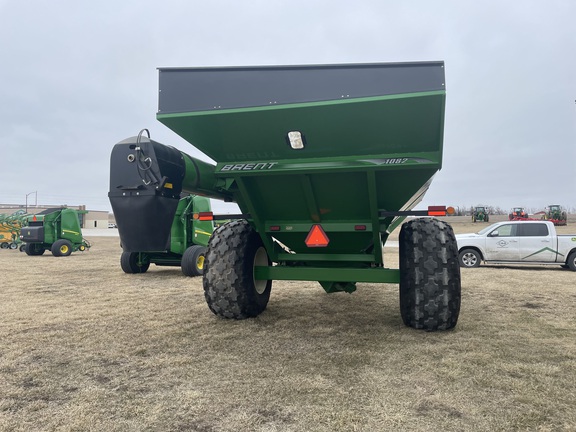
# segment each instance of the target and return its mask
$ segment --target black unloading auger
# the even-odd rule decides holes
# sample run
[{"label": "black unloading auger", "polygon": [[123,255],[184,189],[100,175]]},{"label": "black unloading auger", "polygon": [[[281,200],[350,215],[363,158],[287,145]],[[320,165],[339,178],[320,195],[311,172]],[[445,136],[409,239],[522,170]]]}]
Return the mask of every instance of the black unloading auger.
[{"label": "black unloading auger", "polygon": [[128,252],[151,251],[166,251],[169,247],[171,226],[182,192],[192,193],[227,201],[231,201],[231,195],[214,188],[216,181],[214,173],[215,166],[189,156],[173,147],[167,146],[152,140],[143,134],[148,132],[145,128],[137,136],[126,139],[114,146],[111,157],[111,172],[109,197],[121,238],[123,250]]},{"label": "black unloading auger", "polygon": [[327,292],[354,291],[358,282],[400,283],[400,311],[405,325],[428,330],[450,329],[456,325],[460,307],[460,275],[455,237],[449,225],[435,218],[419,218],[404,223],[400,235],[400,270],[384,266],[383,246],[389,235],[408,215],[444,215],[445,207],[430,208],[428,212],[411,210],[420,202],[435,173],[441,168],[445,99],[444,68],[443,62],[223,68],[161,68],[158,119],[217,163],[208,164],[141,135],[118,143],[112,151],[110,196],[124,250],[165,250],[170,238],[170,224],[181,193],[194,193],[237,203],[243,213],[214,231],[207,248],[203,282],[208,307],[218,316],[238,319],[256,316],[266,308],[273,280],[318,280]]}]

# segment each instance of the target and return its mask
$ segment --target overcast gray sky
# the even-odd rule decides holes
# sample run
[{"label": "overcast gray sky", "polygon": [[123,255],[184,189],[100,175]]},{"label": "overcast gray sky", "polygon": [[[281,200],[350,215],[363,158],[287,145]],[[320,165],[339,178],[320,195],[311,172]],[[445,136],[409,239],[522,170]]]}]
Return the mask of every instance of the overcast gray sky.
[{"label": "overcast gray sky", "polygon": [[[307,0],[198,1],[194,0],[51,0],[0,0],[0,203],[23,204],[28,193],[28,203],[86,205],[92,210],[108,210],[109,157],[113,145],[147,127],[155,140],[176,147],[197,158],[203,155],[156,120],[159,67],[173,67],[358,63],[444,60],[447,92],[443,169],[437,174],[421,206],[435,203],[468,206],[482,203],[507,209],[512,206],[539,208],[555,203],[576,208],[576,0],[471,1]],[[216,211],[227,211],[231,208],[215,205]]]}]

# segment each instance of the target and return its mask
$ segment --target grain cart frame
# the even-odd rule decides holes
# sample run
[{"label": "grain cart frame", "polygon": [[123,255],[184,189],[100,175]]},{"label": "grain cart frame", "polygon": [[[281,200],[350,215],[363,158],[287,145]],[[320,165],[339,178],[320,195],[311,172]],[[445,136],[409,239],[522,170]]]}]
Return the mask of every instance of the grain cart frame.
[{"label": "grain cart frame", "polygon": [[203,280],[205,297],[211,311],[220,317],[239,319],[258,316],[267,306],[273,280],[318,280],[326,292],[353,292],[358,282],[400,284],[400,312],[405,325],[430,331],[454,328],[459,315],[461,282],[457,246],[452,229],[447,223],[433,218],[419,218],[404,223],[399,236],[400,270],[384,267],[383,244],[408,215],[444,215],[444,209],[416,212],[411,211],[421,200],[436,172],[441,168],[445,101],[444,62],[411,63],[217,68],[159,68],[159,110],[156,118],[217,163],[212,165],[150,139],[134,137],[117,144],[112,151],[110,197],[124,251],[139,251],[145,246],[165,251],[169,242],[170,224],[182,190],[237,203],[242,214],[221,216],[233,220],[215,229],[208,245]]},{"label": "grain cart frame", "polygon": [[214,229],[213,221],[199,216],[211,212],[211,206],[208,198],[194,195],[189,195],[180,199],[173,220],[170,233],[170,244],[168,249],[163,252],[146,251],[130,252],[124,251],[121,256],[120,262],[122,270],[126,273],[146,273],[151,263],[160,266],[180,266],[183,274],[187,276],[200,276],[203,272],[206,248],[209,239]]},{"label": "grain cart frame", "polygon": [[39,213],[27,216],[26,226],[22,227],[20,238],[24,243],[24,251],[28,256],[43,255],[46,250],[50,250],[53,256],[58,257],[65,256],[69,256],[72,252],[79,251],[83,252],[91,247],[90,243],[82,237],[82,233],[79,215],[88,213],[84,210],[77,210],[64,207],[47,209]]}]

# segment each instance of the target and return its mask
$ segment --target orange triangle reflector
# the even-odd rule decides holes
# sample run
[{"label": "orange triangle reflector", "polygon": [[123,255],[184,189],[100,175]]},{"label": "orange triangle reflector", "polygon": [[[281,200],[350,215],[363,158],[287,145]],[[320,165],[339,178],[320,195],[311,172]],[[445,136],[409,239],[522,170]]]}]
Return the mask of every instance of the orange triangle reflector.
[{"label": "orange triangle reflector", "polygon": [[316,224],[312,226],[312,227],[308,234],[307,239],[306,237],[305,244],[309,247],[325,247],[329,245],[329,240],[326,234],[320,225]]}]

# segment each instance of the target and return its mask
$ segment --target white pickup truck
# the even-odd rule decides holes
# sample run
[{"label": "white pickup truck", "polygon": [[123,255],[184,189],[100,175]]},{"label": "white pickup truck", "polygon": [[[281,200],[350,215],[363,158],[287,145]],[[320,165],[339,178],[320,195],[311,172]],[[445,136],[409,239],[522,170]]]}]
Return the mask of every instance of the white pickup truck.
[{"label": "white pickup truck", "polygon": [[483,260],[487,263],[504,264],[558,265],[576,271],[576,235],[557,235],[555,227],[551,221],[507,221],[493,224],[474,234],[462,234],[456,235],[459,253],[459,262],[462,267],[478,267]]}]

